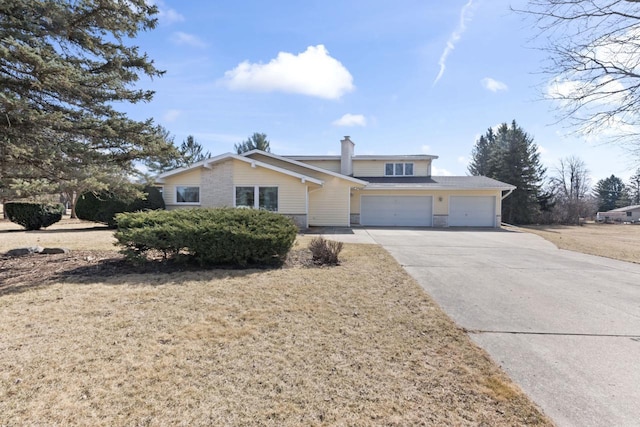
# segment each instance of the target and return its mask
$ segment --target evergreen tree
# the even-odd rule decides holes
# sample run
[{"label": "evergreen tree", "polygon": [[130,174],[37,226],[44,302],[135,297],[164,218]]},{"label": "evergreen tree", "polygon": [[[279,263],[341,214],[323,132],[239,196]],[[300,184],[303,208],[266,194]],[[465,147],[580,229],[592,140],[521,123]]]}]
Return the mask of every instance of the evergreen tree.
[{"label": "evergreen tree", "polygon": [[254,150],[259,150],[267,152],[270,152],[270,144],[265,133],[255,133],[244,141],[240,143],[234,145],[234,148],[238,154]]},{"label": "evergreen tree", "polygon": [[[211,157],[210,151],[204,151],[204,147],[199,143],[195,139],[191,134],[181,143],[180,147],[176,147],[175,154],[168,156],[163,156],[158,159],[151,158],[145,163],[151,174],[160,174],[175,169],[189,166],[195,163]],[[170,138],[167,132],[167,139],[173,142],[173,138]]]},{"label": "evergreen tree", "polygon": [[538,196],[541,190],[541,184],[544,177],[545,171],[540,162],[537,146],[526,132],[516,124],[515,119],[510,126],[505,123],[501,124],[495,132],[490,129],[477,141],[472,154],[472,160],[468,170],[473,175],[480,175],[482,171],[485,176],[517,186],[516,190],[502,202],[502,217],[505,222],[519,224],[531,223],[538,216],[539,208]]},{"label": "evergreen tree", "polygon": [[630,199],[630,203],[634,205],[640,205],[640,169],[638,169],[634,175],[630,177],[630,181],[628,185],[629,195]]},{"label": "evergreen tree", "polygon": [[598,181],[594,188],[594,194],[598,203],[598,211],[603,212],[629,205],[629,196],[624,182],[613,174],[609,177]]},{"label": "evergreen tree", "polygon": [[151,101],[153,91],[135,89],[134,85],[141,75],[156,77],[163,75],[146,55],[139,52],[137,47],[128,44],[138,33],[155,28],[157,8],[145,0],[104,0],[98,1],[48,0],[3,0],[0,4],[0,133],[0,184],[6,187],[42,185],[42,192],[54,186],[66,186],[82,178],[83,172],[106,168],[122,177],[136,173],[135,161],[151,156],[170,154],[174,148],[164,140],[161,130],[151,119],[142,122],[132,120],[116,109],[116,105]]}]

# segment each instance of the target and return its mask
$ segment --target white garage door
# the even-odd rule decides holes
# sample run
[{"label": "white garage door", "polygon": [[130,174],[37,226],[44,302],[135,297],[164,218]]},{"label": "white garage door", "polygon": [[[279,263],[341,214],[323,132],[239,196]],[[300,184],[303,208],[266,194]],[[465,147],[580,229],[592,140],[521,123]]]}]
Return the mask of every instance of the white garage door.
[{"label": "white garage door", "polygon": [[374,226],[432,226],[432,196],[361,196],[361,208],[360,221],[361,225]]},{"label": "white garage door", "polygon": [[490,227],[495,227],[495,196],[451,196],[450,201],[448,222],[450,226]]}]

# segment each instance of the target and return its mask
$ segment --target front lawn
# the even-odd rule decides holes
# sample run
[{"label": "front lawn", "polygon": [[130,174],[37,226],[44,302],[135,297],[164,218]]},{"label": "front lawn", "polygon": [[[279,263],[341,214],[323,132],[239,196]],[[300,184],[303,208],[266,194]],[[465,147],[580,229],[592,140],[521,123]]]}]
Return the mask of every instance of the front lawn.
[{"label": "front lawn", "polygon": [[[488,426],[551,425],[548,421],[482,350],[478,349],[384,250],[375,245],[345,245],[342,266],[328,268],[310,267],[293,259],[286,268],[270,270],[211,270],[124,274],[113,268],[101,268],[100,259],[108,252],[96,252],[97,260],[80,251],[61,255],[35,255],[21,259],[22,268],[0,257],[0,425],[236,425],[298,426],[303,425],[484,425]],[[36,233],[0,231],[0,238],[22,234],[26,244]],[[91,231],[65,233],[68,243],[72,236],[95,238]],[[50,257],[37,276],[27,267],[45,262],[40,257]],[[304,260],[302,243],[298,243],[294,253]]]}]

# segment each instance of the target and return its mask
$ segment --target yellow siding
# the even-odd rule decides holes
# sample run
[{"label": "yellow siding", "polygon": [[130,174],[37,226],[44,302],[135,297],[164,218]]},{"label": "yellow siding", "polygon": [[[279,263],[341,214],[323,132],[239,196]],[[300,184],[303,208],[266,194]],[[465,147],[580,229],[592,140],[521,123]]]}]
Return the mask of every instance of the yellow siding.
[{"label": "yellow siding", "polygon": [[341,164],[339,160],[313,160],[309,161],[305,160],[300,162],[313,166],[321,168],[337,173],[341,173]]},{"label": "yellow siding", "polygon": [[351,198],[351,214],[360,214],[360,196],[365,195],[395,195],[418,196],[433,196],[434,203],[433,206],[433,215],[448,215],[449,211],[449,196],[496,196],[496,212],[500,213],[501,205],[501,192],[493,190],[468,190],[462,191],[440,190],[363,190],[357,191],[352,191],[353,195]]},{"label": "yellow siding", "polygon": [[[393,161],[377,160],[354,160],[353,164],[354,176],[359,177],[366,177],[385,176],[385,163],[393,163]],[[398,163],[414,163],[414,176],[431,176],[431,160],[421,160],[419,161],[398,161]]]},{"label": "yellow siding", "polygon": [[233,186],[272,186],[278,187],[278,212],[285,214],[306,214],[306,201],[307,185],[314,185],[307,183],[302,183],[300,179],[264,168],[258,167],[254,168],[249,164],[237,160],[233,162]]},{"label": "yellow siding", "polygon": [[259,154],[254,154],[249,158],[265,163],[287,170],[304,175],[315,178],[319,179],[324,180],[327,175],[321,172],[314,171],[303,166],[294,165],[294,164],[267,156]]},{"label": "yellow siding", "polygon": [[350,194],[350,187],[349,183],[341,179],[328,176],[322,188],[315,190],[310,190],[309,197],[309,217],[308,221],[310,226],[350,226],[349,206]]},{"label": "yellow siding", "polygon": [[[172,205],[179,206],[190,206],[188,205],[176,205],[175,201],[176,199],[176,186],[201,186],[201,176],[202,168],[188,171],[166,178],[164,183],[162,184],[163,188],[163,198],[168,209],[171,209]],[[202,187],[200,192],[202,196]]]}]

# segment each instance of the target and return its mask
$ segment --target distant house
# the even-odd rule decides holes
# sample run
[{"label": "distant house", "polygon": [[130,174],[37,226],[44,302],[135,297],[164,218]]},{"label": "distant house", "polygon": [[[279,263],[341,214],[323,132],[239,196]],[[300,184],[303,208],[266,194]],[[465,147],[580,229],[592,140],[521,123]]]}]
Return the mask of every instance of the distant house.
[{"label": "distant house", "polygon": [[162,187],[167,209],[195,207],[246,207],[271,210],[290,217],[302,228],[310,226],[419,226],[444,227],[455,226],[500,227],[502,200],[514,190],[515,186],[482,176],[431,176],[431,162],[438,156],[428,155],[354,155],[354,144],[347,135],[341,142],[341,155],[328,155],[282,156],[257,150],[241,154],[225,153],[182,168],[161,174],[157,181]]},{"label": "distant house", "polygon": [[596,218],[598,222],[640,222],[640,205],[633,205],[619,208],[604,212],[598,212]]}]

